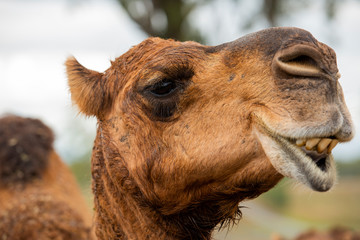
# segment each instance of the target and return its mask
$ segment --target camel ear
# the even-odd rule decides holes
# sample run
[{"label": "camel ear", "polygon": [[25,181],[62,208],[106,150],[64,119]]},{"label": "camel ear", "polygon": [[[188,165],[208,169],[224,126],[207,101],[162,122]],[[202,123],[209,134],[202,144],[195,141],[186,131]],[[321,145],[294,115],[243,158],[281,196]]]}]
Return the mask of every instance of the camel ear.
[{"label": "camel ear", "polygon": [[71,96],[73,102],[77,104],[81,112],[89,116],[99,116],[100,113],[104,104],[104,98],[105,94],[103,88],[101,87],[101,83],[103,76],[103,74],[86,68],[79,63],[74,57],[69,57],[65,63],[68,80],[68,84],[70,88]]}]

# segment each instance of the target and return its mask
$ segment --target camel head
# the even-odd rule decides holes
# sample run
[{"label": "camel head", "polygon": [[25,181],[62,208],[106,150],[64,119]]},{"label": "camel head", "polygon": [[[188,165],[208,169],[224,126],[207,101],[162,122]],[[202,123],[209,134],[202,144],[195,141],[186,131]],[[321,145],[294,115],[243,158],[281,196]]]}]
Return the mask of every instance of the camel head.
[{"label": "camel head", "polygon": [[129,191],[137,189],[136,195],[165,215],[175,214],[185,209],[214,201],[218,202],[217,212],[235,208],[240,200],[255,197],[271,188],[284,176],[288,176],[318,191],[325,191],[331,188],[335,180],[335,168],[331,150],[337,142],[349,141],[353,134],[352,125],[340,85],[335,53],[332,49],[316,40],[309,32],[294,28],[272,28],[245,36],[235,41],[216,46],[204,46],[194,42],[181,42],[150,38],[137,45],[111,63],[111,67],[103,73],[86,69],[73,58],[67,60],[66,65],[72,99],[84,114],[98,117],[98,130],[93,157],[100,160],[93,164],[93,177],[97,178],[96,168],[103,164],[107,174],[113,183]]}]

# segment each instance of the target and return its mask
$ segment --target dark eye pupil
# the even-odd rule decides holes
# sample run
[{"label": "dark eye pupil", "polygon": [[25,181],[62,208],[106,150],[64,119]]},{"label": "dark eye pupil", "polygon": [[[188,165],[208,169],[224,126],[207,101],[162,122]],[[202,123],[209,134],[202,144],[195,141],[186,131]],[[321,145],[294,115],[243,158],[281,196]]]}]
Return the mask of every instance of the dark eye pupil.
[{"label": "dark eye pupil", "polygon": [[155,85],[153,89],[150,91],[155,95],[160,96],[164,96],[168,95],[173,92],[176,88],[176,84],[175,83],[170,81],[165,81],[167,82],[161,82]]}]

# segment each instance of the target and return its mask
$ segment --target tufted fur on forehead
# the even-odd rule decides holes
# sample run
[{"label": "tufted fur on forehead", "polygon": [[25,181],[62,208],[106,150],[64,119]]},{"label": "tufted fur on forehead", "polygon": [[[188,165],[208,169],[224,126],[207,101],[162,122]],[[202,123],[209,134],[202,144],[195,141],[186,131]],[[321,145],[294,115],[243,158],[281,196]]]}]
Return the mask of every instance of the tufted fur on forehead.
[{"label": "tufted fur on forehead", "polygon": [[54,138],[52,131],[40,121],[36,119],[18,117],[16,116],[7,116],[0,119],[0,184],[9,184],[15,182],[25,183],[35,178],[40,178],[42,175],[48,164],[48,157],[51,151]]},{"label": "tufted fur on forehead", "polygon": [[[80,111],[86,115],[91,116],[96,116],[101,118],[110,111],[116,97],[126,85],[135,85],[139,79],[148,77],[147,74],[156,71],[162,71],[170,76],[174,76],[183,70],[180,66],[185,66],[190,67],[190,62],[205,58],[204,51],[200,44],[188,41],[189,45],[183,45],[173,40],[165,40],[158,38],[149,38],[131,49],[127,52],[113,61],[111,61],[111,67],[103,73],[90,70],[81,65],[74,57],[69,57],[65,63],[68,79],[68,83],[71,94],[72,101],[78,106]],[[127,81],[130,78],[135,81]]]}]

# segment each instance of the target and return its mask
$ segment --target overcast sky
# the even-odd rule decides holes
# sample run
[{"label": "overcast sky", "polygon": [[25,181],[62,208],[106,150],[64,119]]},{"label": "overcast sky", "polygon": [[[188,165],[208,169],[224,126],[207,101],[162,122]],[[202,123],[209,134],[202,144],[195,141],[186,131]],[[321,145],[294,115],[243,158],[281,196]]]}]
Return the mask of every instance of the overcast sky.
[{"label": "overcast sky", "polygon": [[[71,103],[66,81],[65,70],[63,64],[67,56],[73,55],[87,68],[102,71],[107,69],[111,60],[125,52],[132,46],[142,41],[146,36],[127,16],[115,1],[109,0],[8,0],[0,0],[0,114],[12,113],[39,118],[53,128],[57,136],[56,147],[66,162],[86,150],[80,147],[84,141],[91,149],[95,128],[95,120],[79,116]],[[338,16],[335,21],[329,22],[322,13],[322,1],[318,1],[309,8],[290,15],[281,20],[283,26],[297,26],[310,31],[319,40],[334,48],[337,53],[339,69],[342,75],[341,81],[349,109],[358,130],[360,126],[360,81],[357,74],[360,69],[360,1],[347,0],[338,11]],[[244,11],[244,8],[255,9],[257,1],[247,1],[240,6],[235,6],[231,0],[218,0],[214,5],[202,7],[192,14],[192,20],[209,39],[210,43],[214,45],[233,40],[251,31],[259,30],[266,27],[265,21],[260,21],[247,31],[241,30],[238,23],[252,11]],[[360,138],[358,134],[353,142],[338,146],[334,151],[335,158],[348,160],[360,155]],[[79,135],[79,139],[75,138],[78,131],[87,133],[85,138]]]}]

